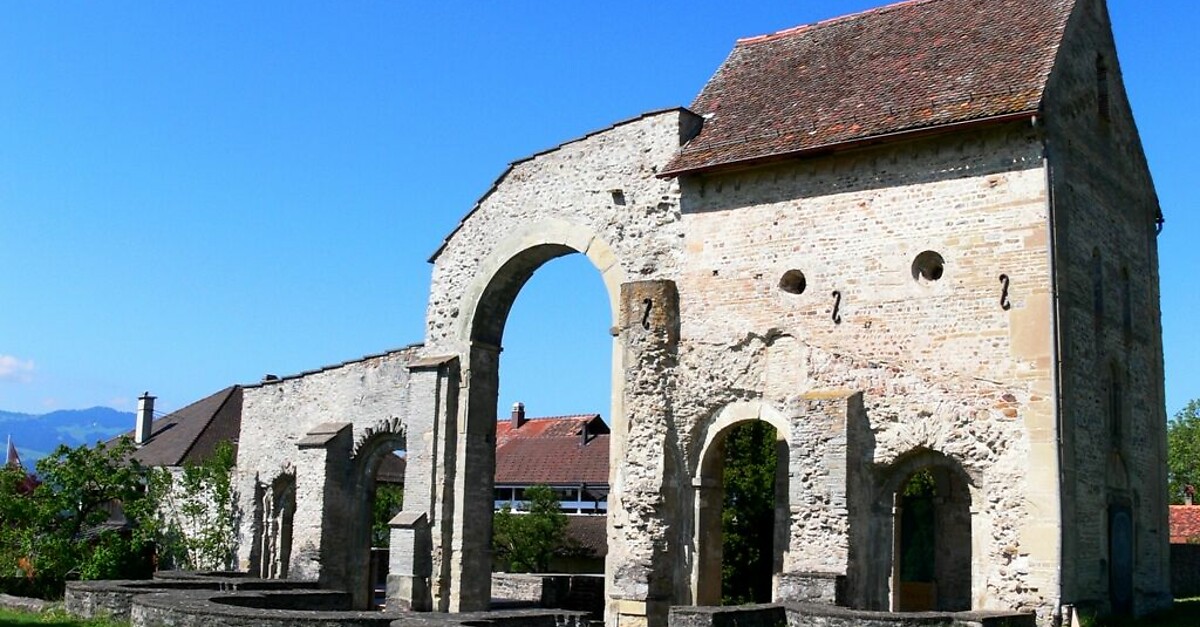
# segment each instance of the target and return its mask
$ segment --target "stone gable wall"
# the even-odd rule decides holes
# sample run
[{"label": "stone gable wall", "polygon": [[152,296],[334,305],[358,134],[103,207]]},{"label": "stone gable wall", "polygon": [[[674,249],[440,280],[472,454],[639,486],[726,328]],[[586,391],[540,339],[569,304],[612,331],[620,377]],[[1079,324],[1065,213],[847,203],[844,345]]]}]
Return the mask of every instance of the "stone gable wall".
[{"label": "stone gable wall", "polygon": [[[1003,609],[1052,605],[1057,573],[1055,531],[1058,511],[1053,456],[1033,467],[1029,461],[1052,442],[1050,298],[1045,182],[1038,132],[1027,122],[990,130],[907,143],[734,174],[683,180],[685,248],[679,282],[681,318],[680,364],[673,413],[683,449],[695,467],[708,416],[726,403],[759,397],[782,413],[790,425],[791,534],[783,572],[847,572],[851,559],[849,506],[833,487],[847,479],[830,473],[828,421],[801,395],[825,389],[861,390],[869,433],[849,467],[866,467],[865,486],[879,486],[889,465],[924,447],[956,459],[972,480],[974,607]],[[933,282],[913,278],[913,259],[930,249],[944,258],[944,275]],[[884,543],[875,555],[854,561],[855,568],[889,571],[890,544]],[[780,289],[781,278],[791,269],[803,272],[806,286],[800,295]],[[1001,273],[1009,276],[1009,310],[1001,308]],[[880,494],[858,495],[877,508]],[[875,590],[867,604],[885,602]]]},{"label": "stone gable wall", "polygon": [[[1165,414],[1155,215],[1158,205],[1124,88],[1104,2],[1086,0],[1076,8],[1047,91],[1044,121],[1053,186],[1057,280],[1060,299],[1061,361],[1063,365],[1064,503],[1064,603],[1095,603],[1106,608],[1110,593],[1108,575],[1109,506],[1130,506],[1134,516],[1134,612],[1143,613],[1170,605],[1165,465]],[[1107,69],[1107,115],[1102,114],[1097,66],[1099,58]],[[1121,391],[1114,407],[1114,378]],[[1114,434],[1113,419],[1121,423]]]}]

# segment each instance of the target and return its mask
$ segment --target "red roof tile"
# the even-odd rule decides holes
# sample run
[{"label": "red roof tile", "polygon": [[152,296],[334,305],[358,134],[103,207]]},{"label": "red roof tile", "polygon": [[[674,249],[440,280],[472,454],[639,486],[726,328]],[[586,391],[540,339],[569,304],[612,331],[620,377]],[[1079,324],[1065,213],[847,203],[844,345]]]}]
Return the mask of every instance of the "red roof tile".
[{"label": "red roof tile", "polygon": [[[516,430],[508,420],[497,423],[495,481],[497,485],[509,484],[522,485],[544,484],[551,485],[577,485],[581,483],[608,484],[609,429],[597,414],[586,415],[528,419]],[[589,435],[585,443],[581,431],[586,425]]]},{"label": "red roof tile", "polygon": [[568,550],[577,551],[592,557],[604,557],[607,553],[607,517],[602,515],[567,515],[568,523],[565,532]]},{"label": "red roof tile", "polygon": [[740,40],[690,108],[705,118],[701,132],[679,151],[662,173],[662,177],[796,154],[887,135],[1038,110],[1074,0],[915,0],[768,35]]},{"label": "red roof tile", "polygon": [[1170,544],[1182,544],[1194,542],[1200,542],[1200,505],[1171,505],[1169,509],[1170,523]]}]

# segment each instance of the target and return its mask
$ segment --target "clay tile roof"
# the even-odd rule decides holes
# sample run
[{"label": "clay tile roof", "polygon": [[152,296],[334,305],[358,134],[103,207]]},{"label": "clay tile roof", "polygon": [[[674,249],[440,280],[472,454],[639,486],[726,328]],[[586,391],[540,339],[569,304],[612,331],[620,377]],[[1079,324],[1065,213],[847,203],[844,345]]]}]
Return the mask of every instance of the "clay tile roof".
[{"label": "clay tile roof", "polygon": [[1182,544],[1196,542],[1200,542],[1200,505],[1170,505],[1169,514],[1170,544]]},{"label": "clay tile roof", "polygon": [[[608,484],[609,430],[598,414],[527,419],[519,429],[513,429],[510,421],[497,422],[496,435],[496,461],[495,484],[540,485],[577,485],[581,483]],[[590,434],[585,444],[580,430],[586,425]]]},{"label": "clay tile roof", "polygon": [[[180,466],[187,462],[200,462],[210,455],[220,441],[229,441],[236,447],[240,429],[242,390],[241,386],[231,386],[167,415],[153,421],[149,440],[136,450],[132,457],[147,466]],[[123,435],[133,439],[134,432],[130,431]]]},{"label": "clay tile roof", "polygon": [[406,466],[406,458],[398,456],[393,454],[384,456],[376,473],[376,481],[380,483],[403,485]]},{"label": "clay tile roof", "polygon": [[914,0],[768,35],[740,40],[690,108],[705,118],[701,132],[680,150],[659,176],[670,176],[783,157],[894,134],[1037,111],[1075,0]]},{"label": "clay tile roof", "polygon": [[604,557],[607,553],[607,517],[596,515],[568,515],[566,533],[568,550],[594,557]]}]

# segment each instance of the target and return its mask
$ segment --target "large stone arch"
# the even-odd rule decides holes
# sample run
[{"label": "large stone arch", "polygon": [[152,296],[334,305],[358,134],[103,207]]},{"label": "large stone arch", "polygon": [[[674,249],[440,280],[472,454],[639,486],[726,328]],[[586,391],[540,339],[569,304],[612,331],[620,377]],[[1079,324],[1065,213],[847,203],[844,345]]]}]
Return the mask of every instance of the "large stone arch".
[{"label": "large stone arch", "polygon": [[[457,340],[466,349],[461,357],[466,398],[459,405],[458,423],[465,429],[457,436],[453,490],[455,516],[452,533],[447,605],[450,611],[485,610],[490,600],[491,566],[490,551],[495,455],[495,429],[501,343],[508,314],[521,289],[537,269],[552,259],[574,253],[584,254],[601,275],[608,293],[614,329],[618,323],[621,285],[628,279],[611,246],[586,227],[556,218],[550,218],[522,225],[500,241],[486,258],[480,261],[472,280],[467,285],[460,298]],[[622,339],[614,333],[612,356],[612,388],[610,414],[613,435],[609,456],[618,456],[624,447]]]},{"label": "large stone arch", "polygon": [[778,600],[780,577],[788,544],[789,494],[788,486],[791,431],[790,424],[785,415],[770,404],[757,400],[733,402],[720,408],[702,423],[697,438],[702,443],[696,450],[691,466],[694,495],[690,574],[690,593],[692,601],[698,605],[719,605],[721,600],[722,538],[721,520],[723,503],[722,474],[724,459],[724,441],[735,428],[743,424],[760,420],[769,424],[775,429],[778,438],[776,480],[772,600]]}]

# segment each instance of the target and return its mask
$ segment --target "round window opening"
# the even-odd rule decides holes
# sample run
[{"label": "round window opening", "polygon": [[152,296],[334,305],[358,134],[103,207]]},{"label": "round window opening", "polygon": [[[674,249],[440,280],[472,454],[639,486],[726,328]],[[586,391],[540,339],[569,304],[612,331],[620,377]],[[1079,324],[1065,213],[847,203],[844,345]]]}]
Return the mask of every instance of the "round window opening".
[{"label": "round window opening", "polygon": [[806,277],[800,270],[788,270],[781,278],[779,284],[780,289],[786,293],[798,295],[804,292],[806,288]]},{"label": "round window opening", "polygon": [[942,278],[944,271],[944,260],[941,255],[933,251],[925,251],[917,255],[912,265],[912,273],[914,280],[921,282],[932,282],[937,281]]}]

